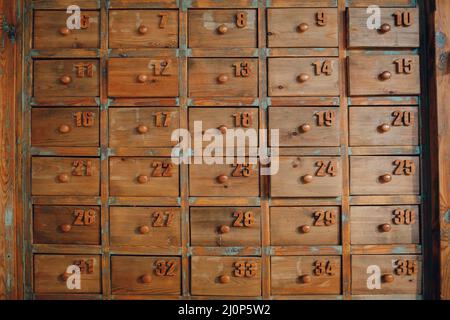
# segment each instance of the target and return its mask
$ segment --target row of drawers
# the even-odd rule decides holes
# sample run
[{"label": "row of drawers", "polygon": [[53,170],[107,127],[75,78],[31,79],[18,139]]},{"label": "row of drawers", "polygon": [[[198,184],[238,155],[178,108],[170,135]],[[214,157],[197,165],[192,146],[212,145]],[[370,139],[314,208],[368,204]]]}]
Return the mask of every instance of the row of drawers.
[{"label": "row of drawers", "polygon": [[[330,8],[291,8],[287,9],[267,9],[267,46],[272,48],[295,47],[338,47],[338,10]],[[257,9],[233,9],[231,10],[188,10],[188,47],[193,48],[258,48],[258,32]],[[179,23],[178,10],[109,10],[108,48],[175,48],[179,46]],[[419,47],[419,23],[418,10],[414,8],[381,8],[381,24],[369,29],[368,24],[372,18],[365,8],[349,8],[348,13],[348,48],[373,47]],[[66,23],[68,15],[65,11],[46,11],[36,10],[34,16],[34,49],[61,48],[100,48],[99,11],[82,11],[80,29],[69,29]]]},{"label": "row of drawers", "polygon": [[[190,258],[191,295],[239,296],[261,296],[261,257],[226,257],[194,256]],[[351,294],[421,294],[422,256],[409,255],[352,255]],[[341,295],[341,256],[279,256],[270,258],[271,281],[271,295],[329,294]],[[166,294],[181,295],[181,258],[174,256],[111,256],[111,282],[112,294],[135,294],[150,295]],[[39,254],[34,256],[34,292],[39,293],[101,293],[101,256],[91,255],[47,255]],[[72,269],[68,269],[72,264],[80,267],[80,289],[76,288],[76,282]],[[65,283],[70,283],[71,289]]]},{"label": "row of drawers", "polygon": [[[372,52],[352,55],[348,58],[349,78],[349,92],[350,96],[369,95],[414,95],[420,93],[420,60],[418,55],[410,54],[381,54]],[[143,98],[148,97],[179,97],[179,62],[176,56],[155,56],[146,58],[110,58],[108,62],[108,96],[113,97]],[[258,97],[258,58],[188,58],[188,96],[192,98],[211,97]],[[275,58],[268,58],[268,93],[269,97],[286,96],[339,96],[340,90],[339,72],[340,73],[339,59],[328,57],[302,58]],[[38,98],[55,97],[99,97],[99,61],[86,59],[65,59],[61,60],[34,60],[34,96]]]},{"label": "row of drawers", "polygon": [[[174,207],[111,207],[109,212],[110,246],[148,246],[162,248],[181,247],[181,221],[180,208]],[[261,215],[260,208],[252,207],[190,207],[190,245],[212,247],[261,247]],[[333,245],[339,245],[341,241],[341,217],[340,208],[336,206],[322,206],[318,207],[270,207],[270,246]],[[387,205],[385,206],[351,206],[350,215],[351,244],[357,245],[396,244],[420,244],[420,211],[417,205]],[[101,209],[97,206],[49,206],[35,205],[33,213],[34,221],[34,244],[61,244],[100,245]]]}]

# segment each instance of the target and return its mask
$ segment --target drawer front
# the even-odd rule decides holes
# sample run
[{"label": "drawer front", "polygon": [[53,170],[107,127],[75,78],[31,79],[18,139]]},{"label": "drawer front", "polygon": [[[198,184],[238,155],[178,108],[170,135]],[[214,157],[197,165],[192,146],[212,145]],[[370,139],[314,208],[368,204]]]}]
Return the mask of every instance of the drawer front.
[{"label": "drawer front", "polygon": [[141,107],[137,108],[109,108],[109,136],[110,146],[115,147],[126,146],[147,147],[168,147],[176,145],[178,141],[171,141],[171,136],[173,131],[179,128],[180,123],[179,112],[179,108],[150,108]]},{"label": "drawer front", "polygon": [[399,206],[351,206],[351,244],[420,244],[420,234],[419,227],[420,223],[419,206],[397,205]]},{"label": "drawer front", "polygon": [[235,164],[196,164],[194,163],[189,165],[190,187],[190,196],[223,196],[246,197],[259,196],[259,169],[257,164],[252,164],[244,163],[239,165],[235,159]]},{"label": "drawer front", "polygon": [[349,133],[351,146],[415,146],[419,144],[419,112],[418,107],[406,107],[397,106],[393,107],[351,107],[349,110],[349,124],[350,128]]},{"label": "drawer front", "polygon": [[356,54],[349,57],[349,92],[351,96],[366,95],[400,95],[398,94],[411,95],[420,94],[420,64],[418,55],[368,55]]},{"label": "drawer front", "polygon": [[94,97],[99,96],[99,65],[97,60],[34,60],[34,96],[39,98],[54,97]]},{"label": "drawer front", "polygon": [[111,235],[110,237],[111,245],[126,246],[149,246],[163,248],[181,246],[181,232],[180,209],[171,207],[110,207],[110,228]]},{"label": "drawer front", "polygon": [[[227,147],[227,136],[232,134],[229,129],[235,130],[233,136],[238,134],[242,130],[248,138],[245,138],[245,147],[257,147],[258,145],[259,112],[257,108],[201,108],[193,108],[189,109],[189,129],[192,137],[194,137],[195,122],[201,121],[201,128],[199,127],[200,123],[197,123],[198,129],[206,133],[211,129],[218,129],[217,134],[222,134],[223,138],[224,146]],[[207,142],[205,141],[202,146],[207,147],[212,141]],[[235,138],[234,146],[237,147],[237,143]]]},{"label": "drawer front", "polygon": [[[54,255],[38,254],[34,256],[34,293],[101,293],[101,257],[96,255]],[[80,275],[79,280],[75,274],[77,268],[73,266],[79,267]]]},{"label": "drawer front", "polygon": [[291,246],[314,245],[336,245],[340,244],[340,207],[327,207],[271,207],[270,212],[270,224],[271,246]]},{"label": "drawer front", "polygon": [[257,97],[258,93],[258,60],[254,58],[189,58],[188,63],[189,89],[189,97]]},{"label": "drawer front", "polygon": [[337,256],[326,256],[274,257],[271,257],[271,294],[276,295],[307,294],[340,294],[341,290],[341,258]]},{"label": "drawer front", "polygon": [[222,257],[200,256],[193,256],[191,259],[191,291],[192,295],[236,296],[261,296],[261,258],[257,257]]},{"label": "drawer front", "polygon": [[51,157],[32,157],[32,195],[45,195],[49,196],[56,195],[99,195],[100,175],[100,161],[96,158],[73,158]]},{"label": "drawer front", "polygon": [[270,129],[279,129],[280,141],[279,139],[280,146],[292,147],[331,146],[340,146],[340,112],[338,107],[273,107],[269,109],[269,125]]},{"label": "drawer front", "polygon": [[188,16],[189,22],[189,46],[192,48],[257,48],[257,11],[253,9],[227,10],[202,10],[189,10]]},{"label": "drawer front", "polygon": [[421,286],[422,278],[422,260],[421,256],[407,255],[352,255],[352,294],[371,294],[375,295],[382,294],[420,294],[422,290]]},{"label": "drawer front", "polygon": [[171,158],[135,157],[110,157],[110,192],[111,196],[163,197],[164,196],[179,196],[179,166],[172,163]]},{"label": "drawer front", "polygon": [[372,12],[368,13],[366,8],[348,8],[349,30],[349,48],[358,47],[419,47],[419,17],[417,8],[380,8],[381,18],[379,29],[374,26],[372,30],[368,28],[368,20],[371,21]]},{"label": "drawer front", "polygon": [[420,194],[420,165],[419,157],[409,156],[350,156],[350,190],[352,195],[381,195],[404,194]]},{"label": "drawer front", "polygon": [[268,92],[269,96],[339,96],[339,60],[336,58],[268,58]]},{"label": "drawer front", "polygon": [[69,244],[92,245],[97,245],[101,244],[100,229],[101,220],[100,211],[100,207],[96,206],[45,206],[35,205],[33,211],[33,215],[34,223],[33,227],[34,243],[39,244]]},{"label": "drawer front", "polygon": [[213,207],[205,208],[201,208],[191,208],[190,212],[191,232],[191,246],[198,246],[216,247],[237,246],[244,247],[253,246],[261,246],[261,233],[260,208],[238,207]]},{"label": "drawer front", "polygon": [[48,11],[36,10],[34,13],[34,48],[38,49],[61,48],[99,48],[99,20],[100,22],[99,12],[95,11],[82,11],[79,29],[69,29],[67,26],[67,22],[69,15],[64,11]]},{"label": "drawer front", "polygon": [[342,178],[341,161],[339,157],[287,157],[283,156],[279,158],[279,170],[277,174],[271,176],[271,196],[276,197],[336,197],[341,195],[342,191]]},{"label": "drawer front", "polygon": [[181,294],[181,259],[178,257],[168,257],[160,256],[156,257],[126,256],[113,256],[111,259],[111,285],[113,294],[129,294],[160,295],[177,295]]},{"label": "drawer front", "polygon": [[32,129],[31,138],[33,146],[47,146],[94,147],[99,146],[99,112],[97,108],[32,108]]},{"label": "drawer front", "polygon": [[338,47],[338,27],[337,22],[338,14],[337,9],[328,8],[300,9],[291,8],[287,9],[268,9],[268,47]]},{"label": "drawer front", "polygon": [[178,47],[178,10],[109,10],[109,48],[174,48]]},{"label": "drawer front", "polygon": [[111,58],[108,63],[108,95],[114,97],[127,97],[131,98],[142,97],[175,97],[179,95],[178,73],[179,75],[178,60],[176,57],[167,57],[135,58]]}]

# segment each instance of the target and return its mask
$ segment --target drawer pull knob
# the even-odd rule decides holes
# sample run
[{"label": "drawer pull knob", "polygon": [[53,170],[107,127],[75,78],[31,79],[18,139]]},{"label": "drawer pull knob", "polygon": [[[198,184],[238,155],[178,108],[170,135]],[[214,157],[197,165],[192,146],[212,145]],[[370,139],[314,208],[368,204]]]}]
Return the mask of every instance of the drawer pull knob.
[{"label": "drawer pull knob", "polygon": [[226,134],[228,128],[224,125],[221,125],[218,129],[222,134]]},{"label": "drawer pull knob", "polygon": [[148,226],[144,225],[145,226],[140,226],[139,229],[139,233],[142,234],[148,234],[150,232],[150,228]]},{"label": "drawer pull knob", "polygon": [[140,184],[144,184],[148,182],[148,176],[144,175],[139,175],[137,179],[137,180]]},{"label": "drawer pull knob", "polygon": [[303,275],[301,276],[300,277],[300,281],[303,283],[308,284],[306,283],[311,283],[312,280],[310,275]]},{"label": "drawer pull knob", "polygon": [[146,25],[142,25],[138,28],[138,32],[142,35],[144,35],[148,33],[148,27],[144,26]]},{"label": "drawer pull knob", "polygon": [[306,174],[308,175],[304,175],[302,178],[302,181],[305,183],[311,183],[313,179],[313,176],[309,174]]},{"label": "drawer pull knob", "polygon": [[59,29],[60,34],[64,36],[66,36],[70,34],[71,32],[71,30],[70,29],[66,27],[63,27]]},{"label": "drawer pull knob", "polygon": [[380,177],[380,181],[383,183],[390,183],[388,182],[392,181],[392,176],[389,174],[385,174],[381,176]]},{"label": "drawer pull knob", "polygon": [[147,82],[148,80],[148,76],[143,74],[140,75],[139,74],[137,78],[138,82],[143,83]]},{"label": "drawer pull knob", "polygon": [[311,77],[307,74],[301,73],[303,74],[301,74],[297,77],[297,81],[301,83],[303,83],[309,80],[310,78]]},{"label": "drawer pull knob", "polygon": [[379,80],[386,81],[388,80],[391,79],[392,75],[391,72],[387,71],[385,71],[381,73],[379,77],[381,79]]},{"label": "drawer pull knob", "polygon": [[59,174],[58,177],[58,181],[62,183],[66,183],[69,182],[69,175],[64,173],[63,174]]},{"label": "drawer pull knob", "polygon": [[219,277],[219,282],[223,284],[225,284],[229,283],[231,279],[230,280],[230,276],[226,275],[223,275]]},{"label": "drawer pull knob", "polygon": [[379,130],[383,133],[385,133],[389,131],[390,131],[391,128],[389,124],[385,123],[379,126]]},{"label": "drawer pull knob", "polygon": [[139,125],[137,128],[138,133],[140,134],[144,134],[148,132],[148,127],[144,125]]},{"label": "drawer pull knob", "polygon": [[312,128],[310,124],[304,124],[300,126],[300,131],[303,133],[309,132],[311,129]]},{"label": "drawer pull knob", "polygon": [[152,276],[149,274],[144,274],[146,275],[142,275],[140,278],[141,282],[145,284],[150,284],[152,281]]},{"label": "drawer pull knob", "polygon": [[64,124],[60,126],[58,130],[59,130],[60,133],[64,134],[69,133],[71,129],[69,125]]},{"label": "drawer pull knob", "polygon": [[226,175],[221,175],[217,177],[218,182],[222,184],[226,183],[228,180],[228,176]]},{"label": "drawer pull knob", "polygon": [[221,84],[223,84],[227,82],[228,80],[228,76],[223,74],[221,75],[217,78],[217,81]]},{"label": "drawer pull knob", "polygon": [[66,75],[65,75],[61,77],[60,80],[61,83],[66,85],[71,83],[72,82],[72,78],[70,76]]},{"label": "drawer pull knob", "polygon": [[394,276],[391,274],[384,274],[382,277],[382,282],[388,283],[392,283],[394,280]]},{"label": "drawer pull knob", "polygon": [[304,225],[300,227],[301,232],[304,233],[309,233],[311,230],[311,226],[307,225]]},{"label": "drawer pull knob", "polygon": [[225,234],[230,232],[231,230],[229,226],[223,225],[221,226],[220,226],[219,230],[221,234]]},{"label": "drawer pull knob", "polygon": [[385,232],[390,232],[392,228],[391,225],[386,223],[387,224],[383,224],[379,226],[380,231]]},{"label": "drawer pull knob", "polygon": [[305,32],[309,29],[309,25],[306,23],[302,23],[297,27],[297,31],[301,33]]},{"label": "drawer pull knob", "polygon": [[385,23],[386,24],[382,24],[379,29],[380,32],[382,33],[386,33],[390,31],[391,31],[391,26],[389,24]]},{"label": "drawer pull knob", "polygon": [[227,33],[228,29],[227,26],[222,24],[223,25],[220,25],[217,29],[219,34],[223,34]]},{"label": "drawer pull knob", "polygon": [[69,224],[63,224],[60,226],[60,230],[64,233],[67,233],[71,231],[71,225]]}]

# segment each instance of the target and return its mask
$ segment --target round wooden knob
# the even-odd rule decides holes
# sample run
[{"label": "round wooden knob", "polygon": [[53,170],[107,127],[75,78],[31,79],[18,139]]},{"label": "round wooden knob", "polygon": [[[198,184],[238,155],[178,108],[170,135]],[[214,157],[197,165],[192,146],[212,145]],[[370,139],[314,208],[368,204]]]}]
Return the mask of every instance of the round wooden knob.
[{"label": "round wooden knob", "polygon": [[302,23],[297,27],[297,31],[301,33],[305,32],[309,29],[309,25],[306,23]]},{"label": "round wooden knob", "polygon": [[380,32],[382,33],[386,33],[390,31],[391,31],[391,26],[389,24],[385,23],[386,24],[382,24],[379,29]]},{"label": "round wooden knob", "polygon": [[387,183],[391,181],[392,180],[392,176],[389,174],[385,174],[381,176],[380,177],[380,181],[384,183]]},{"label": "round wooden knob", "polygon": [[63,281],[67,281],[72,274],[65,272],[61,274],[61,278]]},{"label": "round wooden knob", "polygon": [[304,183],[311,183],[313,179],[313,176],[309,174],[305,175],[302,178],[302,179]]},{"label": "round wooden knob", "polygon": [[69,180],[69,175],[64,173],[63,174],[59,174],[58,177],[58,181],[62,183],[67,183]]},{"label": "round wooden knob", "polygon": [[66,27],[63,27],[59,29],[60,34],[64,36],[66,36],[70,34],[71,32],[71,30],[70,29]]},{"label": "round wooden knob", "polygon": [[309,132],[311,129],[312,128],[311,125],[307,124],[304,124],[300,126],[300,131],[304,133]]},{"label": "round wooden knob", "polygon": [[69,125],[64,124],[60,126],[59,127],[58,129],[60,133],[64,134],[69,133],[71,129]]},{"label": "round wooden knob", "polygon": [[224,125],[221,125],[218,129],[222,134],[226,134],[228,128]]},{"label": "round wooden knob", "polygon": [[391,79],[392,75],[391,72],[387,71],[385,71],[381,73],[379,77],[381,79],[379,80],[385,81]]},{"label": "round wooden knob", "polygon": [[218,182],[222,184],[226,183],[228,180],[228,176],[224,175],[221,175],[217,177]]},{"label": "round wooden knob", "polygon": [[301,276],[300,277],[300,281],[303,283],[308,284],[306,283],[311,283],[312,279],[310,275],[303,275]]},{"label": "round wooden knob", "polygon": [[228,80],[228,76],[223,74],[221,75],[217,78],[217,81],[221,84],[223,84],[227,82]]},{"label": "round wooden knob", "polygon": [[139,229],[139,233],[142,234],[148,234],[150,232],[150,228],[148,226],[144,225],[145,226],[140,226]]},{"label": "round wooden knob", "polygon": [[148,132],[148,127],[144,125],[139,125],[137,128],[138,133],[140,134],[144,134]]},{"label": "round wooden knob", "polygon": [[307,74],[301,73],[303,74],[301,74],[297,77],[297,81],[301,83],[303,83],[309,80],[310,76]]},{"label": "round wooden knob", "polygon": [[138,75],[137,79],[139,81],[137,82],[144,83],[148,81],[148,76],[144,74],[140,74],[142,75]]},{"label": "round wooden knob", "polygon": [[389,124],[385,123],[379,126],[379,128],[380,132],[385,133],[389,131],[390,131],[391,128]]},{"label": "round wooden knob", "polygon": [[229,233],[231,229],[230,228],[229,226],[223,225],[221,227],[220,225],[219,231],[220,229],[220,233],[224,234]]},{"label": "round wooden knob", "polygon": [[387,232],[391,231],[392,228],[390,224],[386,223],[387,224],[383,224],[379,226],[379,229],[383,232]]},{"label": "round wooden knob", "polygon": [[65,75],[61,77],[60,80],[61,83],[66,85],[71,83],[72,82],[72,78],[70,76],[66,75]]},{"label": "round wooden knob", "polygon": [[139,175],[137,179],[137,180],[140,184],[144,184],[148,182],[148,176],[144,175]]},{"label": "round wooden knob", "polygon": [[144,35],[148,33],[148,27],[144,26],[146,25],[142,25],[138,28],[138,32],[142,35]]},{"label": "round wooden knob", "polygon": [[300,227],[300,231],[303,233],[309,233],[311,230],[311,226],[307,225],[304,225]]},{"label": "round wooden knob", "polygon": [[231,279],[230,280],[230,276],[226,275],[221,275],[219,278],[219,282],[223,284],[225,284],[229,283]]},{"label": "round wooden knob", "polygon": [[382,275],[382,282],[388,283],[392,283],[394,280],[394,276],[391,274],[386,274]]},{"label": "round wooden knob", "polygon": [[152,276],[149,274],[144,274],[146,275],[142,275],[140,279],[142,283],[147,284],[151,283],[152,281]]},{"label": "round wooden knob", "polygon": [[71,231],[71,225],[69,224],[62,224],[61,226],[60,224],[60,229],[63,233],[67,233]]},{"label": "round wooden knob", "polygon": [[228,29],[226,25],[220,25],[217,29],[217,30],[219,34],[223,34],[227,33]]}]

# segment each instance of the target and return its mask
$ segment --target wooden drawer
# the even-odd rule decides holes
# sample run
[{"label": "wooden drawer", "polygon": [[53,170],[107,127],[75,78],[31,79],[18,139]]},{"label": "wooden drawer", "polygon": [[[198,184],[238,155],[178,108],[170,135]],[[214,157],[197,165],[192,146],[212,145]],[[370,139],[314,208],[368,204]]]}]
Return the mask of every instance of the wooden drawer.
[{"label": "wooden drawer", "polygon": [[419,144],[419,112],[418,107],[408,106],[397,106],[393,107],[351,107],[349,110],[349,137],[351,146],[415,146]]},{"label": "wooden drawer", "polygon": [[109,48],[174,48],[178,47],[178,10],[109,10]]},{"label": "wooden drawer", "polygon": [[34,96],[39,98],[54,97],[94,97],[99,96],[99,66],[97,60],[34,60]]},{"label": "wooden drawer", "polygon": [[128,97],[132,98],[143,97],[175,97],[179,95],[178,73],[179,75],[178,60],[176,57],[167,57],[135,58],[111,58],[108,63],[108,95],[114,97]]},{"label": "wooden drawer", "polygon": [[32,195],[45,195],[49,196],[58,195],[86,195],[97,196],[100,192],[100,162],[98,158],[74,158],[52,157],[33,157],[31,162],[32,170]]},{"label": "wooden drawer", "polygon": [[310,294],[340,294],[341,290],[341,258],[337,256],[296,256],[279,257],[271,256],[271,293],[274,295],[287,295]]},{"label": "wooden drawer", "polygon": [[281,156],[279,159],[279,170],[277,174],[271,176],[271,197],[336,197],[342,195],[342,178],[341,161],[339,157],[291,157]]},{"label": "wooden drawer", "polygon": [[381,8],[381,24],[379,28],[368,29],[368,22],[373,20],[370,18],[373,12],[367,13],[367,8],[348,8],[349,30],[349,48],[362,47],[419,47],[419,20],[418,9],[414,8]]},{"label": "wooden drawer", "polygon": [[235,296],[261,296],[261,258],[257,257],[222,257],[200,256],[193,256],[191,259],[191,291],[192,295],[196,295]]},{"label": "wooden drawer", "polygon": [[189,58],[188,63],[189,89],[189,97],[200,97],[257,97],[258,93],[258,60],[255,58]]},{"label": "wooden drawer", "polygon": [[189,10],[188,16],[189,22],[189,47],[194,48],[257,48],[257,10],[252,9],[226,10],[228,9],[214,10],[206,10],[202,9],[198,10]]},{"label": "wooden drawer", "polygon": [[197,246],[218,247],[235,246],[244,247],[261,245],[261,233],[260,208],[238,207],[213,207],[203,208],[197,207],[190,209],[190,218],[191,246]]},{"label": "wooden drawer", "polygon": [[149,246],[163,248],[181,246],[181,232],[180,209],[175,207],[110,207],[110,237],[111,245],[126,246]]},{"label": "wooden drawer", "polygon": [[135,157],[110,157],[110,196],[117,196],[157,197],[171,196],[175,197],[179,195],[179,166],[172,163],[171,158]]},{"label": "wooden drawer", "polygon": [[271,246],[291,246],[314,245],[336,245],[340,244],[340,225],[341,215],[339,207],[271,207],[270,212],[270,224]]},{"label": "wooden drawer", "polygon": [[33,146],[59,146],[82,147],[86,146],[91,147],[99,146],[99,113],[98,108],[32,108],[32,125],[31,140]]},{"label": "wooden drawer", "polygon": [[269,125],[270,129],[278,129],[280,137],[279,143],[281,147],[288,147],[335,146],[340,146],[340,111],[338,107],[271,107],[269,110]]},{"label": "wooden drawer", "polygon": [[[38,254],[34,256],[34,293],[101,293],[101,256],[95,255],[56,255]],[[78,266],[80,269],[80,289],[74,288],[69,290],[68,284],[76,283],[75,275],[70,274],[75,273],[70,266]]]},{"label": "wooden drawer", "polygon": [[34,10],[34,48],[39,49],[62,48],[99,48],[99,20],[100,22],[99,12],[95,11],[85,11],[83,10],[81,14],[80,29],[69,29],[67,26],[67,22],[69,15],[64,11],[50,11]]},{"label": "wooden drawer", "polygon": [[339,60],[336,58],[328,58],[319,57],[315,58],[268,58],[268,92],[269,96],[339,96]]},{"label": "wooden drawer", "polygon": [[418,55],[372,55],[356,54],[349,57],[349,92],[351,96],[366,95],[411,95],[420,94],[420,64]]},{"label": "wooden drawer", "polygon": [[[242,130],[248,138],[245,139],[245,147],[258,147],[259,112],[257,108],[204,108],[189,108],[189,129],[193,138],[194,136],[194,122],[201,121],[201,129],[204,133],[211,129],[218,129],[223,135],[224,146],[227,147],[227,134],[230,135],[231,133],[229,129],[235,130],[233,135],[238,133]],[[207,147],[211,142],[205,141],[202,146]],[[237,139],[235,139],[234,146],[237,147]]]},{"label": "wooden drawer", "polygon": [[177,295],[181,294],[181,259],[178,257],[168,257],[160,256],[156,257],[126,256],[111,256],[111,285],[113,294],[129,294],[162,295]]},{"label": "wooden drawer", "polygon": [[179,128],[180,123],[179,114],[179,108],[163,108],[159,107],[153,108],[140,107],[136,108],[109,108],[109,143],[111,147],[129,146],[142,147],[168,147],[176,145],[178,141],[171,141],[171,136],[173,131]]},{"label": "wooden drawer", "polygon": [[338,47],[338,13],[337,9],[329,8],[290,8],[286,9],[268,9],[268,47]]},{"label": "wooden drawer", "polygon": [[194,163],[189,165],[189,173],[190,179],[189,183],[191,196],[222,196],[245,197],[259,196],[259,168],[257,164],[238,164],[235,159],[235,164],[225,164],[225,158],[222,164],[214,164],[210,165],[205,163],[199,164]]},{"label": "wooden drawer", "polygon": [[351,259],[352,261],[352,294],[371,294],[375,295],[380,294],[421,294],[422,270],[422,260],[421,256],[409,255],[353,255]]},{"label": "wooden drawer", "polygon": [[420,244],[420,234],[419,227],[420,223],[419,208],[417,205],[412,206],[406,205],[399,205],[395,206],[351,206],[351,219],[350,223],[351,237],[351,244]]},{"label": "wooden drawer", "polygon": [[382,195],[405,194],[420,194],[420,168],[419,157],[411,156],[400,156],[350,156],[350,191],[352,195]]},{"label": "wooden drawer", "polygon": [[101,222],[100,207],[96,206],[47,206],[35,205],[33,209],[33,216],[34,222],[33,226],[34,244],[63,244],[96,245],[101,244],[100,229]]}]

